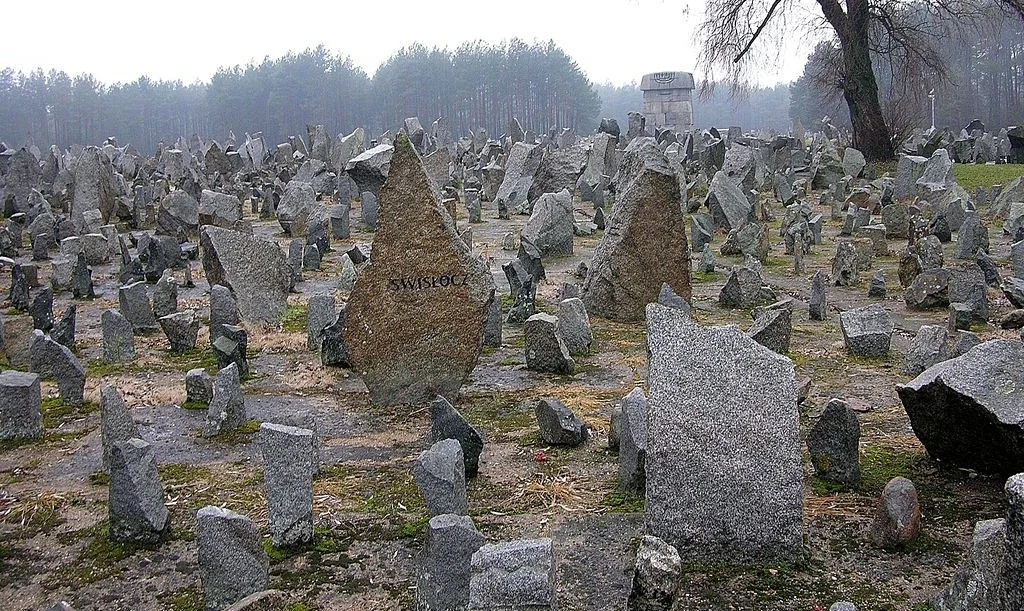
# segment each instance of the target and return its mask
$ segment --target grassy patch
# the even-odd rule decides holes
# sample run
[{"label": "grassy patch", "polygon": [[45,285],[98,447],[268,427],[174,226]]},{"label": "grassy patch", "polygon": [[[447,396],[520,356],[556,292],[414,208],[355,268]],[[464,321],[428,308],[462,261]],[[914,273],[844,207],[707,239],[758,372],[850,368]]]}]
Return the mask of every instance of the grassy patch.
[{"label": "grassy patch", "polygon": [[964,189],[973,194],[977,187],[988,189],[997,184],[1005,185],[1016,178],[1024,176],[1024,164],[995,164],[991,165],[981,164],[964,164],[958,163],[953,165],[953,173],[956,180]]},{"label": "grassy patch", "polygon": [[254,435],[258,433],[261,423],[256,420],[249,420],[236,428],[220,433],[208,439],[213,441],[235,445],[238,444],[249,443]]},{"label": "grassy patch", "polygon": [[208,404],[194,401],[187,401],[182,403],[180,407],[185,410],[204,411],[208,410],[209,406]]},{"label": "grassy patch", "polygon": [[691,284],[701,284],[712,283],[720,280],[721,276],[718,272],[710,272],[706,273],[698,272],[694,272],[691,276]]},{"label": "grassy patch", "polygon": [[618,491],[613,491],[606,494],[602,500],[601,505],[609,508],[610,511],[624,513],[640,513],[644,511],[645,507],[645,500],[644,496]]},{"label": "grassy patch", "polygon": [[521,409],[522,398],[514,393],[495,392],[487,395],[468,396],[470,403],[458,405],[459,412],[474,426],[483,429],[487,434],[489,441],[498,442],[518,442],[524,429],[536,426],[533,411]]},{"label": "grassy patch", "polygon": [[119,564],[139,551],[144,550],[156,549],[155,546],[132,545],[115,542],[109,539],[108,523],[104,522],[94,527],[61,535],[59,539],[61,543],[68,544],[85,537],[86,543],[78,555],[77,559],[53,573],[53,581],[44,585],[57,588],[64,587],[75,589],[91,583],[116,576],[121,572]]},{"label": "grassy patch", "polygon": [[209,346],[204,346],[182,353],[175,353],[168,350],[164,351],[165,359],[169,361],[173,365],[175,369],[186,372],[193,369],[202,369],[214,376],[220,369],[216,355]]},{"label": "grassy patch", "polygon": [[96,403],[84,402],[82,406],[64,405],[58,397],[43,399],[42,406],[43,425],[45,429],[56,429],[62,426],[85,417],[89,414],[98,411],[99,407]]},{"label": "grassy patch", "polygon": [[308,325],[308,306],[305,304],[288,305],[282,316],[281,321],[282,330],[286,332],[306,332]]},{"label": "grassy patch", "polygon": [[202,592],[198,587],[189,587],[184,589],[161,593],[157,598],[163,603],[163,607],[169,611],[205,611],[205,607]]},{"label": "grassy patch", "polygon": [[870,494],[879,494],[888,482],[895,477],[900,476],[915,480],[915,472],[927,463],[927,456],[922,453],[918,453],[873,445],[866,446],[860,456],[861,470],[861,479],[858,489],[862,492]]}]

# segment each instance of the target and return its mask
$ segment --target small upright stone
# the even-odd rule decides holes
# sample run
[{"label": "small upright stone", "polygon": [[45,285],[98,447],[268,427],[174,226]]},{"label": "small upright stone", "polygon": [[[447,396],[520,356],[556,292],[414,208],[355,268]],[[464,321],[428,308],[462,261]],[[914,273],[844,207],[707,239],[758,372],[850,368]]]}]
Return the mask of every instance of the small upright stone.
[{"label": "small upright stone", "polygon": [[119,288],[119,301],[120,311],[131,324],[135,333],[147,333],[155,331],[159,328],[148,296],[145,282],[139,281]]},{"label": "small upright stone", "polygon": [[130,543],[156,543],[167,535],[170,525],[170,516],[164,504],[163,487],[149,443],[137,438],[132,438],[112,444],[110,455],[110,472],[108,510],[110,538],[115,541]]},{"label": "small upright stone", "polygon": [[7,370],[0,373],[0,441],[37,438],[43,435],[41,403],[41,391],[38,374]]},{"label": "small upright stone", "polygon": [[849,310],[840,313],[840,324],[847,350],[851,355],[870,358],[878,358],[886,356],[889,352],[891,337],[894,330],[894,325],[888,312],[881,305],[873,304],[868,306]]},{"label": "small upright stone", "polygon": [[575,370],[575,362],[569,353],[568,348],[558,332],[557,325],[557,318],[548,314],[538,313],[527,319],[524,325],[524,340],[527,368],[534,371],[571,375]]},{"label": "small upright stone", "polygon": [[430,410],[431,422],[431,439],[432,443],[447,439],[454,439],[458,441],[463,453],[465,468],[465,474],[467,478],[477,476],[479,465],[479,458],[483,448],[484,442],[478,431],[472,427],[447,399],[439,395],[431,404]]},{"label": "small upright stone", "polygon": [[809,301],[809,318],[812,320],[822,321],[826,320],[827,314],[827,295],[828,275],[821,270],[817,270],[812,277]]},{"label": "small upright stone", "polygon": [[156,284],[153,299],[153,312],[155,317],[160,318],[177,312],[178,308],[178,284],[176,280],[169,271],[165,271]]},{"label": "small upright stone", "polygon": [[576,298],[571,298],[560,301],[556,326],[556,333],[563,339],[570,355],[577,355],[589,353],[593,337],[588,315],[582,299]]},{"label": "small upright stone", "polygon": [[556,568],[552,540],[547,539],[521,540],[481,546],[472,556],[472,574],[468,609],[483,611],[507,611],[515,609],[526,611],[555,611],[557,607],[556,596]]},{"label": "small upright stone", "polygon": [[951,584],[934,602],[935,611],[965,611],[969,610],[986,611],[1006,609],[1002,604],[1003,574],[1007,555],[1006,534],[1006,520],[1001,518],[975,522],[971,545],[967,557],[958,569]]},{"label": "small upright stone", "polygon": [[918,537],[921,527],[921,513],[916,488],[910,480],[903,477],[894,477],[884,488],[876,508],[876,515],[870,530],[871,541],[878,547],[888,549],[903,547]]},{"label": "small upright stone", "polygon": [[427,450],[421,453],[414,468],[413,477],[415,483],[425,500],[429,515],[453,514],[464,515],[468,514],[468,503],[466,494],[464,458],[459,442],[454,439],[445,439],[435,443]]},{"label": "small upright stone", "polygon": [[237,303],[228,288],[222,285],[213,285],[211,289],[210,302],[210,337],[211,343],[217,340],[222,334],[222,328],[226,325],[237,325],[242,322]]},{"label": "small upright stone", "polygon": [[76,305],[72,303],[55,323],[50,333],[51,338],[72,350],[75,348],[76,323]]},{"label": "small upright stone", "polygon": [[261,423],[259,433],[259,445],[264,463],[264,478],[271,538],[274,545],[278,547],[290,546],[311,541],[313,536],[313,525],[312,508],[313,503],[314,443],[312,430],[269,423]]},{"label": "small upright stone", "polygon": [[641,388],[634,388],[620,403],[621,412],[618,441],[619,454],[618,465],[618,485],[620,489],[635,494],[643,494],[646,484],[645,466],[647,449],[647,418],[648,404],[646,396]]},{"label": "small upright stone", "polygon": [[856,487],[860,480],[859,448],[860,426],[856,415],[842,399],[831,399],[827,405],[821,416],[809,432],[806,443],[813,464],[819,476],[827,480],[851,489]]},{"label": "small upright stone", "polygon": [[138,429],[119,391],[113,386],[106,384],[101,384],[100,390],[101,437],[102,449],[102,471],[109,473],[112,448],[115,443],[134,438],[142,439]]},{"label": "small upright stone", "polygon": [[1024,609],[1024,473],[1019,473],[1007,479],[1004,489],[1008,507],[1006,516],[1005,537],[1007,553],[1002,576],[1003,583],[1004,609]]},{"label": "small upright stone", "polygon": [[584,443],[589,437],[588,426],[567,407],[557,399],[548,397],[539,400],[535,407],[535,415],[540,432],[541,439],[547,444],[574,446]]},{"label": "small upright stone", "polygon": [[214,394],[209,406],[204,432],[205,436],[210,437],[225,432],[233,430],[245,423],[247,417],[245,406],[244,396],[241,390],[237,364],[232,363],[217,373],[214,384]]},{"label": "small upright stone", "polygon": [[664,306],[683,311],[692,315],[692,309],[689,303],[675,292],[668,283],[663,283],[659,293],[657,302]]},{"label": "small upright stone", "polygon": [[774,295],[765,290],[760,272],[745,265],[735,267],[719,293],[719,303],[722,307],[734,309],[749,309],[761,303],[774,301]]},{"label": "small upright stone", "polygon": [[649,535],[644,535],[637,552],[629,597],[627,603],[627,611],[669,611],[672,607],[679,582],[682,566],[682,561],[676,548],[656,537]]},{"label": "small upright stone", "polygon": [[135,359],[134,335],[131,324],[118,310],[108,309],[103,312],[101,319],[103,346],[103,361],[109,364],[116,363],[129,362]]},{"label": "small upright stone", "polygon": [[94,286],[92,280],[92,270],[88,267],[84,253],[79,253],[73,268],[71,278],[71,287],[74,298],[78,299],[95,298]]},{"label": "small upright stone", "polygon": [[39,290],[28,306],[28,313],[32,316],[34,327],[45,332],[51,330],[54,324],[53,307],[53,291],[49,286]]},{"label": "small upright stone", "polygon": [[239,378],[247,378],[250,372],[247,357],[247,333],[243,327],[231,325],[220,325],[221,336],[211,343],[211,347],[218,361],[219,367],[223,368],[232,363],[238,366]]},{"label": "small upright stone", "polygon": [[500,299],[492,299],[486,313],[485,323],[483,330],[483,347],[500,348],[502,344],[502,308]]},{"label": "small upright stone", "polygon": [[418,572],[416,588],[416,611],[436,611],[465,609],[469,601],[472,556],[484,543],[484,539],[476,529],[470,517],[451,513],[432,517],[428,523],[423,560]]},{"label": "small upright stone", "polygon": [[758,315],[748,333],[756,342],[780,354],[786,355],[789,351],[792,329],[790,308],[767,309]]},{"label": "small upright stone", "polygon": [[52,379],[56,381],[62,404],[70,406],[80,406],[84,404],[84,389],[86,377],[85,371],[78,359],[69,349],[46,336],[40,330],[34,330],[30,342],[30,351],[31,370],[44,378]]},{"label": "small upright stone", "polygon": [[350,367],[350,358],[343,334],[345,325],[347,303],[342,303],[333,323],[324,328],[322,335],[321,352],[321,363],[325,366]]},{"label": "small upright stone", "polygon": [[195,349],[201,321],[194,310],[186,310],[161,317],[158,321],[170,344],[171,352],[182,353]]},{"label": "small upright stone", "polygon": [[886,287],[884,275],[884,270],[878,270],[872,277],[869,284],[868,293],[868,297],[880,299],[886,297]]},{"label": "small upright stone", "polygon": [[185,376],[186,402],[197,404],[203,404],[208,406],[213,397],[213,378],[203,369],[197,368],[188,371]]},{"label": "small upright stone", "polygon": [[945,327],[938,325],[922,325],[911,343],[905,358],[902,370],[905,375],[916,376],[935,364],[951,358],[947,331]]},{"label": "small upright stone", "polygon": [[207,611],[220,611],[251,594],[266,590],[269,577],[269,561],[264,550],[259,530],[249,518],[229,510],[207,505],[197,512],[198,566]]},{"label": "small upright stone", "polygon": [[307,348],[311,351],[319,351],[323,343],[324,335],[324,329],[334,322],[337,316],[334,296],[327,294],[316,294],[309,298],[307,314]]}]

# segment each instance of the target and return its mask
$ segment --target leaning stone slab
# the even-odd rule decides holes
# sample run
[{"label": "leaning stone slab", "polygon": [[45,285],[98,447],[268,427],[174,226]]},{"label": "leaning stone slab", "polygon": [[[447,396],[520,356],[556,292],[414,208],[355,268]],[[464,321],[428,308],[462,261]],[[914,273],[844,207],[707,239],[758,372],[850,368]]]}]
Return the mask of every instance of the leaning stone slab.
[{"label": "leaning stone slab", "polygon": [[205,604],[208,611],[222,610],[251,594],[265,590],[269,579],[269,561],[263,548],[260,532],[249,518],[229,510],[208,505],[197,512],[198,563]]},{"label": "leaning stone slab", "polygon": [[447,439],[456,439],[462,449],[465,466],[465,474],[467,478],[473,477],[478,473],[479,459],[484,443],[480,433],[468,423],[462,415],[444,397],[438,396],[431,404],[430,410],[431,424],[431,439],[432,443]]},{"label": "leaning stone slab", "polygon": [[0,441],[37,438],[43,435],[41,404],[41,392],[38,374],[7,370],[0,373]]},{"label": "leaning stone slab", "polygon": [[648,532],[675,546],[686,560],[742,563],[797,559],[802,555],[803,488],[794,366],[790,360],[762,346],[735,327],[706,327],[692,323],[685,314],[653,303],[647,309],[649,368],[649,403],[647,440],[645,524]]},{"label": "leaning stone slab", "polygon": [[110,472],[108,510],[110,538],[115,541],[137,543],[156,543],[167,535],[170,525],[170,516],[164,504],[163,486],[157,470],[157,465],[149,444],[137,437],[113,443],[110,452]]},{"label": "leaning stone slab", "polygon": [[420,159],[405,135],[397,136],[387,179],[380,191],[380,215],[370,263],[363,269],[347,303],[344,338],[354,370],[361,376],[375,405],[427,402],[440,395],[453,400],[478,360],[483,326],[490,300],[494,298],[494,282],[486,263],[474,257],[457,232],[452,217],[438,201]]},{"label": "leaning stone slab", "polygon": [[445,439],[435,443],[427,450],[421,453],[414,468],[413,479],[424,498],[430,515],[453,514],[468,515],[468,503],[466,494],[464,461],[461,446],[456,439]]},{"label": "leaning stone slab", "polygon": [[239,232],[205,225],[200,232],[200,240],[202,264],[207,278],[211,285],[220,284],[230,289],[235,295],[242,318],[251,322],[276,323],[286,308],[288,293],[291,287],[291,269],[281,248],[273,242]]},{"label": "leaning stone slab", "polygon": [[35,330],[30,341],[30,348],[31,370],[46,379],[52,379],[56,381],[63,405],[79,406],[84,404],[84,389],[86,377],[85,371],[77,358],[67,347],[46,336],[40,330]]},{"label": "leaning stone slab", "polygon": [[546,313],[539,313],[531,316],[524,322],[524,346],[527,368],[533,371],[571,375],[575,370],[575,361],[570,355],[569,350],[558,331],[557,318]]},{"label": "leaning stone slab", "polygon": [[556,325],[557,333],[565,343],[570,355],[579,355],[589,352],[593,339],[593,335],[588,315],[583,301],[578,298],[570,298],[560,301]]},{"label": "leaning stone slab", "polygon": [[470,517],[462,515],[444,514],[431,518],[427,528],[426,545],[417,578],[416,595],[416,611],[435,611],[465,609],[469,602],[472,556],[484,543],[484,539],[476,529]]},{"label": "leaning stone slab", "polygon": [[1009,473],[1024,471],[1024,344],[1014,340],[992,340],[974,347],[962,356],[935,364],[908,383],[895,386],[897,393],[908,415],[912,428],[931,457],[956,466],[974,469],[984,472]]},{"label": "leaning stone slab", "polygon": [[472,556],[472,571],[468,609],[485,611],[555,611],[557,607],[556,594],[556,567],[551,538],[550,539],[523,540],[481,546]]},{"label": "leaning stone slab", "polygon": [[142,281],[119,287],[119,305],[121,313],[131,323],[134,333],[150,333],[159,329],[147,292],[146,283]]},{"label": "leaning stone slab", "polygon": [[264,478],[271,538],[274,545],[280,547],[290,546],[310,541],[313,536],[313,519],[312,514],[313,494],[312,479],[314,472],[314,441],[312,430],[269,423],[261,423],[259,433],[259,446],[264,460]]},{"label": "leaning stone slab", "polygon": [[808,433],[806,444],[813,464],[819,476],[827,480],[851,489],[856,487],[860,480],[859,446],[860,432],[860,425],[856,415],[846,402],[839,399],[831,399],[827,405],[821,416]]}]

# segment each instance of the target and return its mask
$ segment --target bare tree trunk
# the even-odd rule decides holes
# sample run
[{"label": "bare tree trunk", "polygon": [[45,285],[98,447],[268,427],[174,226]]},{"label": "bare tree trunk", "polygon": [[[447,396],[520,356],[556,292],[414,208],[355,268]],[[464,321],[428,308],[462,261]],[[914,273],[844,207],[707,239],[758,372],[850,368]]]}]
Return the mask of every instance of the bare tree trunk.
[{"label": "bare tree trunk", "polygon": [[853,130],[853,147],[861,151],[868,160],[888,160],[894,158],[894,149],[883,117],[878,95],[878,87],[871,63],[868,42],[868,27],[870,16],[866,0],[847,0],[845,13],[837,0],[817,0],[826,19],[838,34],[842,50],[844,66],[844,76],[842,86],[844,98],[848,104]]}]

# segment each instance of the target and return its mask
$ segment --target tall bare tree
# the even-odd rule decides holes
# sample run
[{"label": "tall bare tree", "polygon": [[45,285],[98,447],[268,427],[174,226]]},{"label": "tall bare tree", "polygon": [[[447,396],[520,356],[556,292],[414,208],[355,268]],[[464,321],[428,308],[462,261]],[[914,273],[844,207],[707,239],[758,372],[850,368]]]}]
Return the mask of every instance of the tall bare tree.
[{"label": "tall bare tree", "polygon": [[941,75],[944,67],[935,43],[987,18],[997,10],[1002,18],[1024,18],[1024,0],[815,0],[817,11],[807,20],[805,7],[797,0],[708,0],[704,20],[698,31],[702,34],[700,64],[710,81],[723,69],[733,83],[740,83],[749,77],[751,69],[769,59],[773,52],[778,53],[789,37],[804,35],[816,28],[826,28],[836,41],[839,53],[836,86],[840,89],[849,110],[853,132],[853,145],[872,160],[885,160],[894,157],[894,145],[880,104],[878,83],[872,65],[872,54],[890,57],[900,69],[911,72],[924,70]]}]

